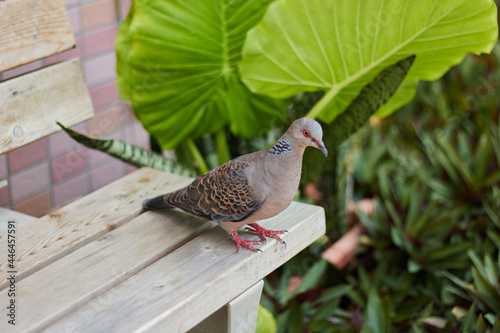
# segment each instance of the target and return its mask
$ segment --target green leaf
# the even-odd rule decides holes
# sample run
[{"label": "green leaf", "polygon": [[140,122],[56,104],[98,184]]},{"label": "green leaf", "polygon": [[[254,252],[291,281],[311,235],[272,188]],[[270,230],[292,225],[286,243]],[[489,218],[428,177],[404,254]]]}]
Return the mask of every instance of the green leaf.
[{"label": "green leaf", "polygon": [[486,232],[488,236],[493,242],[498,249],[500,249],[500,233],[492,230],[486,230]]},{"label": "green leaf", "polygon": [[[420,211],[424,203],[424,198],[428,192],[422,190],[415,186],[413,186],[414,191],[407,191],[411,193],[409,200],[409,205],[405,223],[405,230],[410,233],[414,233],[414,227],[417,222],[421,213]],[[430,209],[426,209],[426,214],[428,210]]]},{"label": "green leaf", "polygon": [[190,0],[162,1],[137,0],[133,2],[130,13],[120,28],[116,42],[117,56],[118,88],[123,99],[131,100],[134,113],[149,133],[156,137],[164,149],[172,149],[186,139],[192,139],[208,133],[215,133],[228,124],[235,135],[254,136],[277,121],[286,118],[286,109],[282,102],[265,96],[253,94],[240,80],[237,67],[241,58],[241,52],[247,31],[259,21],[272,0],[212,1]]},{"label": "green leaf", "polygon": [[459,63],[468,52],[481,53],[490,52],[497,39],[496,7],[492,0],[443,0],[401,1],[375,0],[367,2],[359,0],[279,0],[270,5],[262,21],[249,31],[243,51],[243,57],[240,67],[242,78],[252,91],[278,98],[286,98],[304,91],[325,91],[325,95],[306,116],[313,118],[317,117],[329,123],[344,110],[364,86],[374,78],[381,70],[414,53],[417,58],[401,87],[386,105],[378,111],[378,115],[386,115],[413,98],[417,80],[435,80],[444,74],[450,67]]},{"label": "green leaf", "polygon": [[473,185],[477,183],[476,178],[471,171],[464,160],[458,155],[456,150],[444,136],[436,136],[436,139],[439,145],[445,154],[450,164],[453,164],[454,166],[460,173],[467,183]]},{"label": "green leaf", "polygon": [[498,316],[495,319],[495,321],[493,327],[492,333],[500,333],[500,320]]},{"label": "green leaf", "polygon": [[407,263],[407,268],[410,273],[415,273],[421,270],[422,267],[421,264],[418,263],[412,259],[409,259]]},{"label": "green leaf", "polygon": [[476,308],[475,304],[472,304],[466,316],[461,320],[462,326],[461,325],[462,332],[472,332],[474,328],[474,325],[476,320],[475,311],[476,313]]},{"label": "green leaf", "polygon": [[337,301],[330,301],[320,306],[312,316],[310,320],[310,322],[316,322],[324,320],[331,316],[334,311],[337,307],[339,302]]},{"label": "green leaf", "polygon": [[465,252],[472,247],[472,243],[468,241],[465,241],[460,243],[454,244],[450,244],[446,246],[433,250],[426,252],[423,256],[422,261],[426,262],[427,264],[432,263],[448,260],[458,255],[464,255],[468,252]]},{"label": "green leaf", "polygon": [[290,310],[290,317],[289,328],[288,332],[291,333],[303,333],[303,317],[301,309],[299,304],[297,301],[293,301]]},{"label": "green leaf", "polygon": [[497,314],[500,314],[500,296],[487,280],[484,276],[483,277],[474,266],[471,271],[474,282],[475,287],[476,287],[475,291],[478,296],[485,302],[487,306]]},{"label": "green leaf", "polygon": [[479,142],[477,147],[475,159],[477,164],[475,170],[478,179],[483,179],[487,172],[492,159],[492,136],[489,132],[485,133],[479,138]]},{"label": "green leaf", "polygon": [[398,247],[404,250],[406,249],[406,244],[408,241],[397,228],[393,227],[390,230],[391,238],[394,244]]},{"label": "green leaf", "polygon": [[315,301],[319,303],[324,302],[328,302],[344,295],[348,292],[353,289],[353,286],[346,284],[341,284],[343,285],[338,285],[325,290],[321,295],[321,296]]},{"label": "green leaf", "polygon": [[61,124],[57,123],[66,133],[76,141],[85,146],[92,149],[98,150],[132,165],[138,167],[148,167],[159,170],[193,177],[198,176],[195,171],[180,165],[174,161],[163,156],[152,152],[143,148],[115,139],[104,140],[91,138],[65,127]]},{"label": "green leaf", "polygon": [[475,333],[484,333],[486,330],[486,325],[482,316],[482,314],[480,314],[476,322],[475,329]]},{"label": "green leaf", "polygon": [[347,295],[351,301],[355,303],[357,306],[361,307],[365,307],[366,305],[366,301],[364,297],[364,294],[358,289],[352,289],[347,292]]},{"label": "green leaf", "polygon": [[372,328],[373,332],[378,333],[383,333],[387,332],[387,322],[389,319],[386,315],[382,302],[375,288],[371,289],[368,299],[367,311],[368,317],[368,325]]},{"label": "green leaf", "polygon": [[297,288],[294,293],[296,295],[308,290],[313,287],[317,285],[324,274],[329,263],[325,259],[320,259],[310,268],[308,270],[304,276],[301,282]]},{"label": "green leaf", "polygon": [[376,286],[372,286],[372,281],[369,277],[364,267],[360,265],[357,270],[358,272],[358,279],[360,284],[361,290],[367,294],[369,294],[370,290],[374,287],[376,288]]},{"label": "green leaf", "polygon": [[291,314],[291,313],[290,309],[288,309],[283,312],[277,315],[276,319],[277,325],[277,333],[283,333],[288,332],[287,327],[288,329],[289,323],[289,318]]},{"label": "green leaf", "polygon": [[276,333],[277,331],[277,325],[276,321],[271,313],[271,312],[261,305],[259,305],[258,311],[256,328],[255,332],[258,333]]}]

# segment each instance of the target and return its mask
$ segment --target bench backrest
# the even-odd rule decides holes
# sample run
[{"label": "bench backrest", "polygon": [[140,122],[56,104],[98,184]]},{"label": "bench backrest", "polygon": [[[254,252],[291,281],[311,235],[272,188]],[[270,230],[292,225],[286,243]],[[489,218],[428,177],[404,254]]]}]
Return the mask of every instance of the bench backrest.
[{"label": "bench backrest", "polygon": [[[7,152],[61,130],[56,121],[68,127],[89,119],[93,116],[93,107],[83,74],[79,58],[65,61],[7,80],[0,82],[0,154]],[[75,47],[75,40],[71,27],[64,0],[0,0],[0,72],[50,56]]]}]

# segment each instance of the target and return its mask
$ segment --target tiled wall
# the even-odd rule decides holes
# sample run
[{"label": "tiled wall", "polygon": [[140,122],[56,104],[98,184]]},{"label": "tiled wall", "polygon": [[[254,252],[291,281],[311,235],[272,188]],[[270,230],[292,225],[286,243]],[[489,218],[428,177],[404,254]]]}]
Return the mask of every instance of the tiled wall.
[{"label": "tiled wall", "polygon": [[[123,176],[135,169],[102,153],[90,150],[76,143],[63,132],[60,132],[0,156],[0,179],[8,179],[9,186],[0,188],[0,206],[9,208],[35,216],[41,216],[55,208],[62,206]],[[107,138],[116,138],[145,147],[149,146],[149,136],[133,116],[128,106],[120,101],[116,87],[116,81],[114,41],[119,24],[126,16],[131,0],[66,0],[69,15],[77,43],[76,48],[62,53],[0,74],[2,80],[63,60],[75,57],[80,57],[96,114],[93,119],[75,126],[76,130],[94,137]]]}]

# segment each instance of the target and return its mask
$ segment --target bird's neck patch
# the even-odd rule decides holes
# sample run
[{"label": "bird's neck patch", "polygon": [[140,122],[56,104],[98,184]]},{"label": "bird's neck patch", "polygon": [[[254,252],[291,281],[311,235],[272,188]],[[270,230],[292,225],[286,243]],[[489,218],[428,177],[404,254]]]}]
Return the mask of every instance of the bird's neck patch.
[{"label": "bird's neck patch", "polygon": [[281,138],[269,149],[269,153],[273,155],[279,155],[287,153],[290,153],[292,150],[292,148],[289,141],[285,139]]}]

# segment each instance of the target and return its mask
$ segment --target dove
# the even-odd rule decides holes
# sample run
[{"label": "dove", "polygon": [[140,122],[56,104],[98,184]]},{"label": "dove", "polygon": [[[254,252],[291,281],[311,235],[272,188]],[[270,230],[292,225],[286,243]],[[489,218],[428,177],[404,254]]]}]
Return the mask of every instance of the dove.
[{"label": "dove", "polygon": [[276,216],[288,207],[295,197],[299,184],[301,175],[303,154],[306,147],[310,146],[319,149],[326,157],[328,153],[322,140],[323,132],[319,123],[309,118],[300,118],[293,122],[286,132],[282,135],[274,145],[266,149],[237,157],[197,178],[188,186],[173,192],[143,201],[142,206],[148,210],[154,210],[178,208],[187,213],[202,219],[215,221],[227,231],[236,244],[237,252],[243,247],[253,251],[259,251],[253,245],[261,242],[253,240],[243,240],[236,230],[248,224],[250,233],[257,234],[264,242],[268,236],[284,244],[279,235],[287,231],[274,231],[263,228],[256,222]]}]

